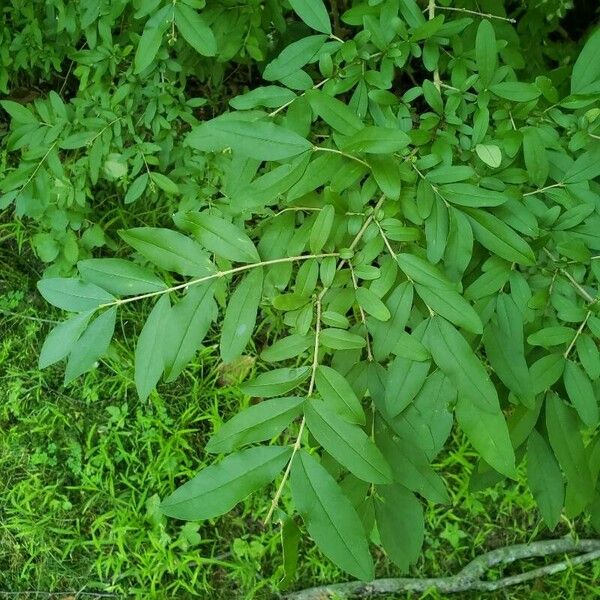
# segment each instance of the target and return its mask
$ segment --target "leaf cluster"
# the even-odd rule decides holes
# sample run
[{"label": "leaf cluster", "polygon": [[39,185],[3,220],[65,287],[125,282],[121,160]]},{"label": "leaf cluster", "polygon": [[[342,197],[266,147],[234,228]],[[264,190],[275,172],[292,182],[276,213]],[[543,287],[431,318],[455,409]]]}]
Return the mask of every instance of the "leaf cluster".
[{"label": "leaf cluster", "polygon": [[[242,385],[243,392],[260,400],[216,430],[206,450],[222,456],[161,503],[164,514],[185,520],[210,519],[229,510],[253,491],[277,482],[268,515],[290,524],[296,512],[323,553],[349,574],[366,581],[375,575],[368,543],[378,544],[403,571],[420,555],[424,526],[421,502],[447,503],[446,483],[431,465],[455,425],[465,433],[479,457],[471,485],[476,489],[515,477],[517,465],[526,460],[529,483],[545,523],[553,529],[563,513],[570,518],[587,511],[600,522],[599,350],[600,154],[600,30],[592,33],[571,67],[528,73],[510,22],[459,11],[424,14],[414,0],[355,3],[341,16],[344,37],[337,35],[322,0],[289,2],[306,33],[283,47],[261,70],[264,83],[229,100],[231,109],[201,123],[192,119],[183,146],[171,149],[191,164],[219,163],[218,185],[209,202],[197,199],[206,181],[194,169],[181,169],[194,200],[179,206],[170,223],[120,230],[119,256],[79,260],[76,277],[47,277],[38,283],[43,298],[72,315],[50,333],[41,351],[41,367],[66,359],[66,384],[94,366],[109,346],[120,311],[132,303],[147,303],[149,312],[135,349],[135,385],[144,400],[161,380],[173,382],[197,353],[209,328],[218,323],[221,356],[227,363],[239,358],[250,344],[260,351],[264,371]],[[167,9],[176,28],[183,22],[179,3],[160,9],[145,27],[132,68],[139,73],[152,68],[146,57],[164,31]],[[190,17],[179,32],[199,54],[213,52],[205,29]],[[152,180],[165,194],[177,194],[178,184],[158,170],[148,169],[146,184]],[[260,318],[285,334],[267,343],[254,331]],[[15,120],[34,120],[31,110],[3,102]],[[289,524],[290,544],[298,537]]]}]

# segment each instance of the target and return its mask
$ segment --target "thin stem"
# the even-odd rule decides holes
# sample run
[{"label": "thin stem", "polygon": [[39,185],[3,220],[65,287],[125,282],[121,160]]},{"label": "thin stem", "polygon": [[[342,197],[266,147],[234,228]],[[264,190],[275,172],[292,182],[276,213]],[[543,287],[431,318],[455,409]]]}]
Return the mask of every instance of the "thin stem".
[{"label": "thin stem", "polygon": [[[435,11],[436,7],[435,0],[429,0],[428,5],[428,19],[432,21],[435,17]],[[433,78],[434,84],[439,91],[441,86],[440,83],[441,83],[439,74],[439,70],[436,65],[436,67],[433,74]]]},{"label": "thin stem", "polygon": [[492,14],[490,13],[485,13],[468,9],[462,8],[452,7],[448,7],[436,5],[437,9],[458,12],[479,16],[483,18],[496,19],[512,23],[516,23],[515,19]]},{"label": "thin stem", "polygon": [[[300,424],[299,431],[292,449],[292,454],[289,460],[280,483],[273,498],[268,512],[264,520],[265,525],[269,522],[278,504],[284,488],[290,474],[293,461],[301,446],[302,437],[306,421],[305,417],[303,416]],[[315,341],[313,352],[313,358],[311,368],[311,375],[307,395],[307,399],[311,397],[314,390],[316,375],[318,364],[318,356],[321,326],[321,307],[322,299],[328,288],[324,288],[317,297],[316,306]]]},{"label": "thin stem", "polygon": [[330,34],[330,38],[341,43],[345,43],[344,40],[337,36],[333,34]]},{"label": "thin stem", "polygon": [[109,303],[102,304],[97,308],[107,308],[112,306],[125,304],[136,301],[169,293],[190,287],[208,281],[248,270],[276,264],[322,258],[339,256],[339,253],[324,253],[320,254],[303,255],[290,257],[285,257],[244,265],[227,270],[218,272],[161,290],[127,298],[121,298]]},{"label": "thin stem", "polygon": [[273,218],[278,216],[287,212],[312,211],[319,212],[323,209],[320,207],[307,207],[301,206],[299,207],[288,207],[281,210],[274,214]]},{"label": "thin stem", "polygon": [[20,189],[15,199],[16,200],[32,180],[35,176],[51,152],[57,144],[59,140],[56,140],[50,147],[37,165],[32,173]]},{"label": "thin stem", "polygon": [[[359,303],[359,312],[361,319],[361,321],[365,329],[366,337],[366,342],[367,358],[368,362],[373,362],[373,357],[368,330],[365,313],[363,308]],[[355,292],[358,288],[358,284],[354,269],[351,262],[348,263],[350,270],[353,285]]]},{"label": "thin stem", "polygon": [[554,188],[564,187],[564,184],[561,182],[554,184],[529,192],[523,194],[524,197],[538,194]]},{"label": "thin stem", "polygon": [[318,146],[314,146],[312,151],[318,151],[334,153],[350,159],[355,161],[361,164],[370,169],[370,165],[363,160],[357,157],[339,150],[335,149]]},{"label": "thin stem", "polygon": [[[563,267],[558,267],[558,269],[571,283],[579,294],[591,304],[598,302],[598,298],[593,297],[579,284],[567,270],[562,268]],[[551,254],[545,247],[544,251],[546,254],[553,262],[558,263],[558,259]]]},{"label": "thin stem", "polygon": [[18,313],[10,310],[4,309],[0,309],[0,313],[16,317],[17,318],[25,319],[33,321],[43,323],[54,324],[58,324],[61,322],[54,320],[41,318],[23,314]]},{"label": "thin stem", "polygon": [[105,126],[105,127],[101,129],[99,133],[98,133],[86,143],[90,145],[109,128],[116,122],[121,120],[122,118],[123,117],[118,117],[112,121]]},{"label": "thin stem", "polygon": [[592,311],[588,310],[586,315],[566,350],[563,355],[566,360],[569,354],[583,330],[588,320],[592,314]]},{"label": "thin stem", "polygon": [[380,234],[389,253],[394,260],[396,260],[397,256],[390,244],[388,239],[383,230],[380,223],[376,220],[376,224],[379,230]]},{"label": "thin stem", "polygon": [[[306,92],[303,93],[289,101],[284,104],[268,114],[268,117],[273,117],[293,103],[297,98],[304,96]],[[324,85],[330,79],[327,78],[315,85],[310,89],[318,89]]]},{"label": "thin stem", "polygon": [[[302,435],[304,431],[306,421],[304,415],[300,424],[299,431],[293,446],[292,453],[285,470],[281,481],[272,500],[270,508],[264,520],[265,525],[269,522],[279,502],[285,485],[289,477],[293,461],[300,448]],[[314,390],[316,376],[316,372],[318,367],[318,355],[321,327],[321,320],[322,300],[330,287],[324,287],[316,298],[315,342],[313,352],[313,357],[311,367],[311,375],[307,394],[307,398],[310,398]],[[352,250],[359,242],[369,225],[373,220],[374,216],[385,200],[385,196],[382,196],[376,205],[373,212],[365,221],[363,225],[356,235],[349,247]],[[344,259],[338,263],[337,270],[341,270],[347,261]]]}]

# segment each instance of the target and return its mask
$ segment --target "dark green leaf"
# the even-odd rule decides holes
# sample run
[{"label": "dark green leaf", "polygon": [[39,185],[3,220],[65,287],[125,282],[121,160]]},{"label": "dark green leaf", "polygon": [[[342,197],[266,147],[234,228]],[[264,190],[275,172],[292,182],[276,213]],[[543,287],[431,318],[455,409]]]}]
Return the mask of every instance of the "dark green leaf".
[{"label": "dark green leaf", "polygon": [[214,35],[201,16],[194,10],[182,2],[175,4],[175,23],[179,32],[186,41],[191,46],[200,54],[204,56],[214,56],[217,52],[217,44]]},{"label": "dark green leaf", "polygon": [[247,444],[268,440],[279,434],[300,414],[304,399],[299,397],[284,397],[264,401],[256,405],[252,405],[236,415],[224,424],[220,428],[210,439],[204,450],[213,453],[227,453]]},{"label": "dark green leaf", "polygon": [[115,326],[117,309],[114,307],[107,310],[91,322],[73,346],[71,350],[65,371],[64,384],[66,385],[82,374],[93,368],[98,360],[107,350],[113,335]]},{"label": "dark green leaf", "polygon": [[180,274],[200,277],[212,274],[216,271],[207,254],[201,246],[188,237],[178,232],[164,228],[142,227],[118,232],[122,239],[150,261],[162,269],[176,272]]},{"label": "dark green leaf", "polygon": [[365,416],[360,402],[347,380],[333,368],[323,365],[319,365],[316,372],[315,381],[317,390],[329,408],[348,421],[354,423],[361,425],[365,425]]},{"label": "dark green leaf", "polygon": [[398,484],[382,486],[376,486],[379,498],[375,503],[375,509],[378,529],[383,547],[390,558],[402,571],[407,571],[410,565],[418,559],[424,539],[424,521],[422,507],[413,494],[403,486]]},{"label": "dark green leaf", "polygon": [[87,283],[78,279],[70,278],[49,278],[38,281],[37,286],[40,293],[47,302],[64,310],[75,312],[86,312],[98,308],[99,306],[113,302],[115,299],[112,295],[103,289],[92,283]]},{"label": "dark green leaf", "polygon": [[564,481],[559,467],[551,450],[543,437],[534,429],[530,435],[527,447],[527,476],[529,486],[544,520],[552,531],[559,522],[564,500]]},{"label": "dark green leaf", "polygon": [[310,374],[310,367],[299,367],[297,368],[282,368],[269,371],[260,375],[253,380],[242,385],[241,390],[248,395],[258,397],[272,397],[281,395],[299,386]]},{"label": "dark green leaf", "polygon": [[83,279],[98,286],[111,293],[124,296],[151,293],[166,289],[165,283],[147,269],[135,263],[120,258],[104,258],[102,259],[90,259],[77,262],[77,267]]},{"label": "dark green leaf", "polygon": [[259,446],[240,451],[227,457],[218,463],[205,468],[191,480],[184,484],[162,502],[161,511],[168,516],[189,521],[212,518],[227,512],[252,493],[270,483],[283,468],[291,455],[291,448]]},{"label": "dark green leaf", "polygon": [[373,563],[362,524],[355,510],[336,482],[320,463],[305,451],[301,450],[294,461],[291,471],[290,482],[294,503],[310,534],[322,552],[338,566],[355,577],[364,580],[371,580],[374,575]]},{"label": "dark green leaf", "polygon": [[220,353],[224,362],[228,363],[241,355],[251,338],[255,326],[257,313],[262,294],[263,278],[262,269],[254,269],[248,273],[232,294],[229,301],[223,322],[220,343]]},{"label": "dark green leaf", "polygon": [[321,400],[314,400],[307,403],[305,407],[306,422],[309,430],[322,447],[342,465],[359,478],[371,483],[389,483],[393,480],[390,468],[383,456],[373,442],[359,426],[348,422],[341,418]]},{"label": "dark green leaf", "polygon": [[163,351],[165,328],[170,308],[169,296],[164,294],[156,303],[146,321],[138,339],[135,351],[135,384],[140,399],[144,401],[156,385],[165,367]]},{"label": "dark green leaf", "polygon": [[290,4],[296,13],[307,25],[313,29],[326,34],[331,34],[331,24],[327,10],[322,0],[290,0]]}]

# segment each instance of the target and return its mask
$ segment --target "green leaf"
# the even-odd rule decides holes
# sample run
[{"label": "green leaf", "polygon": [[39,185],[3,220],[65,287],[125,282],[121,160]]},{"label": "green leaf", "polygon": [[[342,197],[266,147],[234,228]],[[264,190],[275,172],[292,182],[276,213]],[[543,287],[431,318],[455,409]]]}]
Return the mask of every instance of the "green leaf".
[{"label": "green leaf", "polygon": [[220,428],[210,439],[205,448],[206,452],[217,453],[229,453],[244,445],[271,439],[283,431],[302,411],[303,397],[284,397],[264,401],[256,405],[252,405],[236,415],[224,424]]},{"label": "green leaf", "polygon": [[508,201],[508,197],[499,192],[490,190],[472,184],[464,183],[453,183],[441,186],[439,190],[444,199],[453,204],[470,207],[493,207],[501,205]]},{"label": "green leaf", "polygon": [[366,344],[365,339],[361,336],[342,329],[332,328],[326,328],[321,331],[320,338],[320,342],[324,347],[336,350],[343,350],[358,349],[364,347]]},{"label": "green leaf", "polygon": [[135,382],[138,395],[143,402],[154,388],[163,372],[165,364],[163,353],[163,348],[166,324],[170,307],[170,303],[167,293],[157,301],[149,315],[139,336],[135,351]]},{"label": "green leaf", "polygon": [[376,430],[376,443],[391,466],[394,477],[394,481],[414,492],[418,493],[432,502],[446,504],[450,502],[443,479],[433,470],[425,453],[420,447],[414,445],[411,441],[398,437],[394,437],[391,431],[379,424]]},{"label": "green leaf", "polygon": [[464,165],[460,166],[444,166],[433,169],[426,174],[426,179],[432,183],[437,184],[445,184],[463,181],[463,180],[470,179],[475,173],[474,169],[469,166]]},{"label": "green leaf", "polygon": [[574,338],[575,332],[573,329],[565,326],[554,326],[543,328],[528,336],[527,341],[530,345],[548,347],[559,345],[569,342]]},{"label": "green leaf", "polygon": [[427,242],[427,258],[433,264],[439,263],[444,254],[448,236],[448,229],[449,223],[448,210],[440,197],[436,196],[433,203],[431,212],[425,221],[425,235]]},{"label": "green leaf", "polygon": [[284,590],[295,581],[298,561],[298,551],[299,543],[302,537],[301,531],[292,517],[287,517],[282,520],[281,529],[282,563],[283,561],[284,578],[278,584],[279,590]]},{"label": "green leaf", "polygon": [[372,483],[389,483],[393,480],[390,468],[383,456],[373,442],[359,426],[348,422],[340,417],[321,400],[311,400],[305,404],[305,414],[307,427],[318,443],[342,465],[359,478]]},{"label": "green leaf", "polygon": [[310,27],[315,30],[329,35],[332,33],[330,20],[325,6],[322,0],[290,0],[290,4],[295,13]]},{"label": "green leaf", "polygon": [[385,302],[391,316],[390,320],[386,322],[376,321],[369,325],[369,331],[373,338],[373,350],[376,360],[381,361],[387,358],[392,351],[398,334],[404,331],[409,318],[413,302],[413,286],[409,281],[398,284]]},{"label": "green leaf", "polygon": [[344,135],[351,136],[365,127],[362,120],[343,102],[319,90],[315,89],[307,91],[305,96],[308,100],[314,112],[336,131]]},{"label": "green leaf", "polygon": [[469,216],[475,237],[481,244],[493,253],[509,261],[530,266],[535,264],[535,254],[529,245],[512,229],[502,221],[490,213],[478,209],[464,208],[464,212]]},{"label": "green leaf", "polygon": [[241,95],[235,97],[228,101],[230,106],[237,110],[247,110],[262,106],[268,108],[277,108],[292,101],[297,97],[294,92],[284,87],[272,85],[255,88]]},{"label": "green leaf", "polygon": [[537,87],[533,84],[509,81],[493,84],[489,86],[490,91],[499,97],[508,100],[516,102],[528,102],[534,100],[539,97],[541,93]]},{"label": "green leaf", "polygon": [[410,359],[416,361],[425,361],[430,358],[430,354],[423,344],[412,335],[405,331],[399,332],[399,334],[393,347],[393,352],[396,356]]},{"label": "green leaf", "polygon": [[321,252],[329,237],[333,226],[335,215],[335,207],[329,204],[324,206],[318,213],[311,229],[309,241],[310,249],[313,254],[317,254]]},{"label": "green leaf", "polygon": [[175,195],[180,193],[178,185],[169,178],[161,173],[155,172],[150,172],[149,175],[153,183],[155,184],[162,190],[169,194]]},{"label": "green leaf", "polygon": [[300,367],[296,368],[285,368],[275,369],[262,374],[251,381],[240,386],[241,391],[249,396],[260,397],[272,397],[281,395],[299,386],[302,382],[306,380],[310,373],[310,367]]},{"label": "green leaf", "polygon": [[349,153],[358,153],[362,152],[376,154],[389,154],[400,151],[408,146],[410,142],[409,136],[404,132],[398,129],[394,129],[372,126],[367,126],[344,140],[341,149]]},{"label": "green leaf", "polygon": [[268,81],[281,80],[292,75],[304,66],[313,60],[318,55],[327,39],[327,35],[313,35],[301,39],[289,45],[280,53],[278,57],[269,63],[266,67],[263,73],[263,78]]},{"label": "green leaf", "polygon": [[136,201],[143,193],[146,190],[149,179],[148,173],[144,173],[136,178],[131,184],[128,189],[125,195],[124,200],[124,204],[130,204]]},{"label": "green leaf", "polygon": [[561,468],[567,480],[567,504],[569,504],[569,496],[572,496],[571,501],[580,510],[586,506],[593,496],[594,488],[591,474],[589,469],[587,453],[580,434],[577,415],[573,409],[569,408],[557,394],[549,393],[546,398],[546,423],[550,444]]},{"label": "green leaf", "polygon": [[493,168],[497,168],[500,167],[502,160],[502,154],[500,149],[497,145],[489,144],[476,144],[475,150],[480,159],[487,165]]},{"label": "green leaf", "polygon": [[529,406],[533,405],[533,384],[525,358],[523,338],[523,321],[521,313],[512,298],[506,294],[500,294],[497,299],[496,316],[486,325],[483,338],[487,358],[490,362],[492,367],[505,385]]},{"label": "green leaf", "polygon": [[46,338],[41,349],[39,357],[38,365],[41,370],[65,358],[70,352],[89,322],[93,312],[88,312],[79,314],[59,324],[53,328]]},{"label": "green leaf", "polygon": [[468,331],[475,333],[480,333],[484,330],[480,317],[466,300],[456,292],[451,290],[425,286],[415,283],[415,289],[424,302],[436,313],[455,324],[462,327]]},{"label": "green leaf", "polygon": [[320,365],[316,369],[315,381],[317,390],[329,408],[336,412],[340,416],[351,423],[361,425],[365,425],[365,415],[360,402],[352,388],[344,376],[331,367]]},{"label": "green leaf", "polygon": [[70,353],[65,371],[64,384],[66,385],[82,374],[93,368],[98,360],[107,350],[111,341],[115,326],[117,309],[114,307],[105,311],[90,323],[74,345]]},{"label": "green leaf", "polygon": [[217,308],[214,298],[214,286],[210,284],[201,284],[189,289],[185,297],[172,307],[166,318],[166,324],[164,332],[164,342],[163,351],[167,383],[174,381],[185,367],[193,358],[200,346],[212,322],[216,318]]},{"label": "green leaf", "polygon": [[378,529],[382,545],[391,560],[404,572],[408,570],[409,566],[417,560],[420,554],[424,538],[424,520],[422,507],[414,495],[402,485],[395,484],[383,486],[377,486],[378,498],[375,502],[375,511]]},{"label": "green leaf", "polygon": [[576,347],[579,359],[590,379],[595,380],[600,378],[600,353],[596,344],[596,343],[590,335],[584,334],[580,334],[576,343]]},{"label": "green leaf", "polygon": [[136,75],[152,65],[161,45],[163,35],[166,31],[170,23],[169,17],[172,13],[172,6],[165,6],[152,16],[147,22],[137,47],[134,62]]},{"label": "green leaf", "polygon": [[475,51],[477,67],[479,72],[479,78],[483,88],[486,89],[489,85],[495,73],[497,66],[497,59],[496,38],[494,29],[491,23],[484,18],[479,25],[476,36]]},{"label": "green leaf", "polygon": [[165,283],[147,269],[135,263],[120,258],[104,258],[79,261],[77,267],[83,279],[100,287],[113,294],[126,296],[156,292],[166,289]]},{"label": "green leaf", "polygon": [[389,422],[390,426],[397,435],[413,445],[422,449],[430,462],[440,452],[451,431],[454,419],[448,407],[453,405],[457,395],[457,390],[449,379],[439,369],[428,376],[422,388],[409,406],[396,417]]},{"label": "green leaf", "polygon": [[72,278],[48,278],[38,281],[37,286],[38,290],[44,299],[51,304],[61,309],[73,312],[85,312],[96,309],[101,305],[113,302],[115,299],[111,294],[96,285]]},{"label": "green leaf", "polygon": [[535,499],[544,520],[552,531],[559,522],[564,501],[564,487],[563,478],[557,462],[551,450],[545,440],[534,428],[529,437],[527,448],[527,478],[529,487]]},{"label": "green leaf", "polygon": [[525,164],[530,181],[539,187],[544,186],[549,174],[549,163],[542,140],[537,128],[531,127],[527,127],[523,129],[523,152]]},{"label": "green leaf", "polygon": [[243,352],[251,338],[254,329],[258,309],[262,295],[263,281],[262,269],[254,269],[248,273],[232,294],[228,304],[223,322],[220,343],[220,353],[224,362],[228,363],[239,357]]},{"label": "green leaf", "polygon": [[563,378],[566,391],[569,398],[572,404],[582,421],[589,427],[594,427],[598,424],[600,417],[598,406],[598,401],[592,383],[581,367],[572,361],[567,359],[565,366]]},{"label": "green leaf", "polygon": [[566,172],[563,179],[564,183],[571,185],[577,183],[590,181],[600,176],[600,144],[596,144],[593,149],[582,154],[572,165]]},{"label": "green leaf", "polygon": [[0,100],[0,106],[10,115],[14,122],[21,124],[38,124],[38,120],[34,114],[28,108],[17,102],[10,100]]},{"label": "green leaf", "polygon": [[380,321],[387,321],[391,318],[391,314],[388,308],[380,299],[377,295],[368,288],[360,286],[355,290],[356,298],[359,305],[365,312]]},{"label": "green leaf", "polygon": [[232,223],[207,211],[197,212],[177,213],[174,219],[177,225],[193,234],[198,241],[207,249],[219,256],[232,261],[247,263],[260,262],[260,257],[253,242],[244,231]]},{"label": "green leaf", "polygon": [[374,576],[374,568],[363,526],[349,499],[345,496],[336,482],[320,463],[302,449],[297,455],[291,469],[290,482],[293,500],[296,508],[303,520],[309,533],[324,554],[339,567],[353,576],[363,580],[371,580]]},{"label": "green leaf", "polygon": [[440,290],[456,291],[456,285],[451,282],[438,268],[416,255],[405,253],[399,253],[396,257],[400,269],[413,281],[429,288]]},{"label": "green leaf", "polygon": [[262,351],[260,357],[267,362],[276,362],[286,360],[297,357],[303,353],[314,344],[314,336],[297,334],[284,337],[278,340],[271,346]]},{"label": "green leaf", "polygon": [[430,369],[430,362],[412,360],[404,357],[397,357],[390,364],[388,368],[388,376],[385,391],[385,401],[387,410],[390,416],[394,417],[401,413],[413,400],[422,388]]},{"label": "green leaf", "polygon": [[141,227],[132,229],[118,231],[123,240],[154,264],[163,269],[185,275],[202,277],[212,274],[216,271],[207,254],[201,246],[188,237],[178,232],[164,228]]},{"label": "green leaf", "polygon": [[455,410],[457,421],[475,448],[488,463],[499,472],[509,477],[515,477],[515,459],[506,423],[501,411],[496,390],[483,366],[461,334],[445,320],[435,316],[430,322],[424,341],[436,363],[458,390],[458,398]]},{"label": "green leaf", "polygon": [[270,122],[258,121],[251,122],[227,118],[216,118],[192,129],[191,133],[187,137],[185,143],[193,148],[200,150],[213,150],[216,144],[223,149],[229,147],[233,152],[246,157],[264,161],[273,161],[282,160],[296,156],[312,149],[312,144],[303,137],[293,131]]},{"label": "green leaf", "polygon": [[200,55],[207,56],[215,56],[217,52],[217,44],[214,36],[211,30],[206,24],[203,18],[194,10],[182,2],[175,4],[175,23],[179,32],[189,45],[193,47]]},{"label": "green leaf", "polygon": [[600,88],[600,67],[598,57],[600,54],[600,29],[597,29],[589,38],[585,44],[573,67],[571,82],[571,94],[578,94],[597,93]]},{"label": "green leaf", "polygon": [[394,156],[382,155],[374,155],[368,158],[368,163],[370,167],[374,178],[381,191],[389,198],[393,200],[399,199],[401,191],[401,173],[399,164]]},{"label": "green leaf", "polygon": [[275,446],[261,446],[247,449],[228,456],[218,463],[205,468],[192,479],[181,486],[161,503],[160,508],[163,514],[179,519],[191,521],[216,517],[229,511],[238,503],[254,492],[270,483],[284,467],[291,454],[291,449]]}]

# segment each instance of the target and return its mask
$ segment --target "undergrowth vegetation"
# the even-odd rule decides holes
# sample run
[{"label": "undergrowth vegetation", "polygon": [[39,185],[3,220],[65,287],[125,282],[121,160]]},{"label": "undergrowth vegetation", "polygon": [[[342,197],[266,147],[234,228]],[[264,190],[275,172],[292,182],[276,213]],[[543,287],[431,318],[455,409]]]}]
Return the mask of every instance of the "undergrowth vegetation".
[{"label": "undergrowth vegetation", "polygon": [[[139,0],[11,3],[2,8],[0,78],[7,125],[2,134],[0,209],[4,211],[0,237],[10,254],[0,309],[6,317],[2,455],[8,473],[0,511],[9,585],[38,578],[53,587],[82,585],[124,594],[261,594],[350,575],[360,580],[423,568],[447,570],[449,561],[436,558],[441,539],[456,552],[491,537],[460,524],[463,509],[475,514],[507,505],[498,533],[503,542],[516,505],[516,528],[532,539],[548,529],[555,535],[600,528],[600,351],[600,36],[596,7],[562,0],[497,1]],[[19,281],[19,259],[47,304]]]},{"label": "undergrowth vegetation", "polygon": [[[202,466],[203,448],[211,431],[249,402],[236,388],[247,367],[226,373],[211,340],[187,372],[186,384],[155,396],[152,403],[142,402],[131,392],[131,350],[121,347],[121,355],[106,358],[100,367],[68,390],[61,390],[59,368],[40,373],[37,367],[38,347],[51,324],[36,320],[55,316],[31,306],[33,290],[23,286],[26,267],[20,272],[5,272],[3,282],[0,363],[2,374],[0,392],[0,468],[4,474],[0,487],[0,589],[22,600],[41,597],[64,598],[64,592],[101,592],[129,598],[271,598],[284,577],[280,533],[274,528],[262,528],[255,516],[269,500],[268,493],[252,496],[226,517],[203,524],[180,524],[167,520],[157,512],[159,497],[172,492],[179,477],[190,477]],[[503,486],[476,493],[469,489],[469,478],[476,455],[459,435],[436,464],[448,484],[451,502],[446,506],[429,505],[425,511],[426,533],[422,555],[409,574],[416,577],[444,576],[454,572],[483,550],[537,539],[545,535],[521,469],[518,485]],[[538,583],[488,595],[492,598],[596,597],[597,566],[594,570],[573,569]],[[295,588],[343,579],[343,574],[325,560],[310,543],[303,542]],[[562,521],[556,535],[592,533],[584,521]],[[378,557],[377,573],[383,576],[397,572],[382,555]],[[433,591],[420,597],[438,599],[451,597]],[[14,260],[14,255],[6,253],[3,258]]]}]

